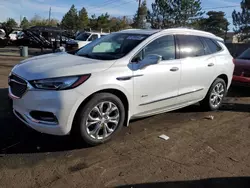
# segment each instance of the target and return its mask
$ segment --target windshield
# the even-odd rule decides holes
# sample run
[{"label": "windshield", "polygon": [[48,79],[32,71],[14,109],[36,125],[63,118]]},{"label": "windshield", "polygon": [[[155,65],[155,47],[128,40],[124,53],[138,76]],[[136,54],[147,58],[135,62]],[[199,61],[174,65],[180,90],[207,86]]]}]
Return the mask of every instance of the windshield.
[{"label": "windshield", "polygon": [[98,39],[98,40],[92,42],[80,49],[76,54],[77,55],[86,57],[94,59],[109,60],[119,59],[127,54],[132,50],[139,44],[149,36],[147,35],[136,34],[122,33],[113,33],[108,35],[107,35]]},{"label": "windshield", "polygon": [[242,54],[238,56],[238,59],[243,59],[250,60],[250,48],[246,49],[248,50],[245,50]]},{"label": "windshield", "polygon": [[90,35],[90,33],[83,33],[79,34],[76,38],[76,40],[85,41],[87,40]]}]

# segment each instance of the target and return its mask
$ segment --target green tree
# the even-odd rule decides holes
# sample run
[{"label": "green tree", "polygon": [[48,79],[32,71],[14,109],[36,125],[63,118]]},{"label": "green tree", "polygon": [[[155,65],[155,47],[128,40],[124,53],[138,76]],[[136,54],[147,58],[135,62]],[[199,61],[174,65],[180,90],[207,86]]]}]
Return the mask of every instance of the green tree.
[{"label": "green tree", "polygon": [[48,18],[46,21],[50,27],[51,26],[56,27],[60,25],[59,20],[52,18],[49,22]]},{"label": "green tree", "polygon": [[73,4],[70,9],[63,17],[61,23],[62,28],[71,30],[75,31],[78,29],[77,25],[78,25],[77,21],[78,23],[78,15],[77,10]]},{"label": "green tree", "polygon": [[7,21],[2,23],[2,26],[5,31],[7,35],[11,32],[13,28],[18,26],[18,25],[14,19],[12,18],[8,18]]},{"label": "green tree", "polygon": [[239,40],[242,41],[247,38],[249,38],[250,34],[250,0],[242,0],[241,5],[241,12],[237,12],[235,9],[232,14],[234,29],[235,33],[239,33],[242,35],[239,35]]},{"label": "green tree", "polygon": [[201,1],[199,0],[155,0],[155,2],[151,4],[152,8],[152,11],[148,15],[150,21],[153,28],[162,28],[179,27],[183,27],[192,25],[194,23],[201,18],[201,17],[204,13],[201,6]]},{"label": "green tree", "polygon": [[210,11],[207,13],[208,17],[209,18],[205,18],[201,24],[201,29],[212,33],[225,39],[228,29],[229,23],[227,19],[225,17],[225,13],[221,11],[217,12],[218,11]]},{"label": "green tree", "polygon": [[164,28],[168,28],[173,26],[174,24],[173,18],[174,14],[174,12],[172,4],[170,3],[174,3],[168,0],[155,0],[155,2],[151,4],[152,8],[152,12],[148,12],[148,18],[151,23],[151,27],[157,29]]},{"label": "green tree", "polygon": [[146,5],[146,0],[144,0],[141,5],[142,6],[138,7],[138,9],[134,17],[134,20],[133,27],[138,28],[145,28],[146,26],[146,21],[148,13],[147,4]]},{"label": "green tree", "polygon": [[26,29],[28,28],[30,24],[26,17],[24,17],[21,22],[20,26],[21,28]]},{"label": "green tree", "polygon": [[29,24],[31,26],[54,26],[54,27],[58,26],[59,22],[57,19],[51,19],[51,20],[40,17],[38,14],[35,14],[34,17],[31,18]]},{"label": "green tree", "polygon": [[110,24],[109,26],[110,20],[110,15],[107,13],[103,14],[102,13],[99,17],[98,15],[97,22],[97,27],[94,29],[98,30],[102,30],[107,32],[110,28]]},{"label": "green tree", "polygon": [[200,18],[204,13],[202,10],[201,4],[201,0],[174,0],[173,3],[173,7],[174,21],[175,25],[180,26],[188,26]]},{"label": "green tree", "polygon": [[83,7],[79,12],[78,23],[77,28],[80,29],[85,29],[88,25],[89,23],[88,14],[85,8]]},{"label": "green tree", "polygon": [[46,26],[47,24],[46,20],[41,18],[38,14],[35,14],[30,20],[30,26]]},{"label": "green tree", "polygon": [[112,17],[110,20],[109,27],[110,25],[110,31],[120,31],[118,30],[126,29],[130,28],[128,21],[125,15],[124,17],[120,18],[116,17]]},{"label": "green tree", "polygon": [[91,16],[89,20],[89,25],[90,29],[96,29],[97,27],[97,18],[95,14],[91,15]]}]

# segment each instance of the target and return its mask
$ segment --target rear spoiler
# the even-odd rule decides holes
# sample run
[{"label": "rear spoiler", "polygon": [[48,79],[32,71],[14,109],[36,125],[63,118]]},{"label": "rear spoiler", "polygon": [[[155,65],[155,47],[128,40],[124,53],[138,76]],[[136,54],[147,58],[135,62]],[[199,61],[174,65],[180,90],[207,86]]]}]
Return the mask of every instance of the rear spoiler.
[{"label": "rear spoiler", "polygon": [[224,39],[220,37],[216,37],[216,41],[220,42],[224,44],[225,44],[225,43]]}]

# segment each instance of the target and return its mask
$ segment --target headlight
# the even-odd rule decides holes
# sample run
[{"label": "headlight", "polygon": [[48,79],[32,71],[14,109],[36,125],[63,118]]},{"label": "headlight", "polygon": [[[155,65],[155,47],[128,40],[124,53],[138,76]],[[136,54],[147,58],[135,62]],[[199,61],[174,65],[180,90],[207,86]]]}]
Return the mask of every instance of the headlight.
[{"label": "headlight", "polygon": [[80,85],[86,81],[90,76],[90,74],[86,75],[78,76],[74,76],[64,77],[45,79],[32,81],[30,82],[32,86],[38,89],[51,90],[62,90],[71,89],[76,87]]}]

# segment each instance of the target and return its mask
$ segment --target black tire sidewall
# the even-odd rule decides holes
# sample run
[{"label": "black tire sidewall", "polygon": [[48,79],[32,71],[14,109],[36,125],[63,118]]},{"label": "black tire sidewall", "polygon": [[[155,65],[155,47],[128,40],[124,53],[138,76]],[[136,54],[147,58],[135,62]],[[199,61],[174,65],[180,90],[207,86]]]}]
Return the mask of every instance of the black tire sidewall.
[{"label": "black tire sidewall", "polygon": [[[82,109],[79,115],[78,128],[78,130],[82,139],[87,143],[91,145],[98,145],[106,142],[116,135],[121,129],[123,126],[125,118],[125,109],[123,104],[121,100],[116,96],[112,94],[108,93],[97,93],[99,94],[95,94],[91,99]],[[85,124],[87,120],[88,115],[93,108],[98,104],[105,101],[109,101],[115,104],[119,110],[120,119],[117,127],[113,133],[108,137],[104,139],[100,140],[97,140],[89,136],[86,129]]]}]

